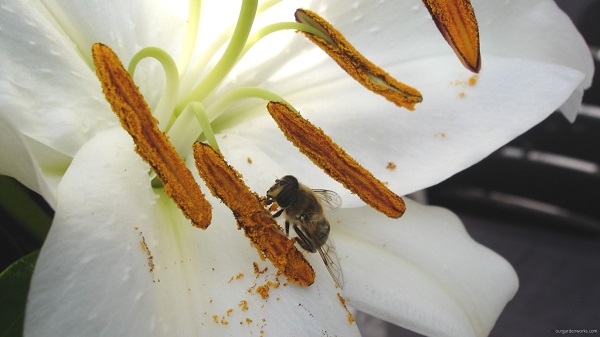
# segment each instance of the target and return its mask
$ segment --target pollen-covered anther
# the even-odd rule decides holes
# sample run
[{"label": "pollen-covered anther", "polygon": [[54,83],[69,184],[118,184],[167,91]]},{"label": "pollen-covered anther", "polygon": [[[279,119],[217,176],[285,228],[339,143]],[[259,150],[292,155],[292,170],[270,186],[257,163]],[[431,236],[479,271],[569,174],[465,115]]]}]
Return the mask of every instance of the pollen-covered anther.
[{"label": "pollen-covered anther", "polygon": [[306,24],[319,30],[326,38],[321,37],[305,32],[303,32],[310,40],[322,49],[333,59],[352,77],[368,89],[384,97],[398,106],[413,110],[415,104],[422,102],[422,96],[420,92],[414,88],[400,82],[395,79],[386,72],[374,64],[363,56],[345,39],[343,35],[324,19],[313,12],[303,9],[298,9],[295,14],[296,21]]},{"label": "pollen-covered anther", "polygon": [[315,277],[314,270],[304,256],[294,245],[294,241],[283,235],[274,219],[266,212],[257,194],[250,191],[243,181],[241,174],[227,163],[219,152],[206,144],[196,142],[193,147],[196,166],[200,175],[214,196],[220,199],[227,207],[231,209],[238,223],[238,227],[244,230],[245,234],[260,254],[265,256],[287,277],[289,281],[297,284],[307,286],[313,284]]},{"label": "pollen-covered anther", "polygon": [[480,72],[481,64],[480,46],[478,25],[473,8],[469,0],[423,0],[435,23],[441,33],[465,67],[471,71],[476,73]]},{"label": "pollen-covered anther", "polygon": [[291,110],[286,104],[278,102],[271,102],[266,106],[269,112],[285,135],[297,148],[330,176],[351,191],[356,194],[366,203],[377,210],[392,218],[399,218],[405,212],[405,204],[401,197],[395,194],[350,156],[319,128],[315,126],[298,113]]},{"label": "pollen-covered anther", "polygon": [[200,190],[191,173],[187,168],[166,135],[158,129],[157,122],[139,90],[117,56],[109,47],[96,42],[92,49],[93,59],[97,76],[101,83],[104,95],[115,113],[119,118],[123,127],[132,137],[136,146],[136,151],[152,168],[163,183],[165,193],[174,200],[185,216],[197,227],[206,229],[210,223],[212,217],[210,205]]}]

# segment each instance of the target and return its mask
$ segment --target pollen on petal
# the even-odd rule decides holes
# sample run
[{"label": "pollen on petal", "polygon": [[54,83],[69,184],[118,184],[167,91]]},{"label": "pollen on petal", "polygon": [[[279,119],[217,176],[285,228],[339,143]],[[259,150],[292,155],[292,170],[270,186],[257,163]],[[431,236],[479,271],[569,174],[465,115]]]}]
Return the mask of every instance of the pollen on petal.
[{"label": "pollen on petal", "polygon": [[392,218],[399,218],[405,212],[405,204],[401,197],[395,194],[350,156],[319,128],[315,126],[298,113],[291,110],[286,104],[278,102],[271,102],[266,106],[269,112],[285,135],[297,148],[330,176],[351,191],[356,194],[366,203],[375,209]]},{"label": "pollen on petal", "polygon": [[258,251],[269,259],[291,282],[302,285],[307,286],[314,282],[315,274],[313,269],[304,256],[294,245],[294,239],[290,240],[283,234],[275,221],[265,210],[257,194],[250,191],[243,181],[240,173],[228,164],[220,153],[208,145],[196,141],[193,148],[196,165],[199,173],[214,196],[222,200],[225,205],[232,210],[240,228],[244,230],[245,234]]},{"label": "pollen on petal", "polygon": [[165,193],[170,196],[182,211],[185,216],[196,226],[203,229],[207,228],[211,221],[211,206],[202,193],[198,185],[171,143],[166,135],[158,129],[157,122],[139,90],[117,56],[109,47],[97,42],[92,48],[93,58],[97,76],[102,84],[103,92],[112,109],[119,118],[123,127],[132,137],[136,146],[136,151],[152,168],[163,182]]},{"label": "pollen on petal", "polygon": [[476,73],[480,72],[481,64],[480,46],[478,25],[473,8],[469,0],[423,0],[424,4],[430,13],[437,27],[465,67],[471,71]]},{"label": "pollen on petal", "polygon": [[296,21],[307,24],[321,31],[327,38],[323,38],[306,32],[303,32],[310,40],[322,49],[333,59],[353,78],[371,91],[384,97],[398,106],[413,110],[416,103],[422,102],[422,94],[416,89],[398,81],[363,56],[345,39],[343,35],[324,19],[313,12],[303,9],[298,9],[295,14]]}]

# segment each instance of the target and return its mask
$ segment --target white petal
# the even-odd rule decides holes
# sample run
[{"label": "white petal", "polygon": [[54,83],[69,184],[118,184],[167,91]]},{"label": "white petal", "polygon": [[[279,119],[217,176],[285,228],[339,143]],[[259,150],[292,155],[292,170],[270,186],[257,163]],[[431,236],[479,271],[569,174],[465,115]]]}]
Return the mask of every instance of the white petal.
[{"label": "white petal", "polygon": [[32,190],[43,196],[52,207],[56,207],[56,190],[65,168],[70,163],[70,157],[67,157],[40,144],[21,134],[2,120],[0,120],[0,144],[2,144],[2,151],[0,151],[0,174],[10,176],[18,180],[27,187]]},{"label": "white petal", "polygon": [[[84,62],[67,38],[54,26],[41,4],[31,1],[4,1],[0,9],[0,43],[3,47],[0,51],[0,118],[4,124],[19,133],[22,141],[29,143],[22,153],[22,157],[31,157],[41,165],[44,161],[47,166],[43,170],[50,168],[57,175],[62,175],[70,159],[74,155],[81,145],[98,131],[118,123],[101,94],[99,83],[92,70]],[[44,192],[31,182],[46,178],[30,167],[21,172],[19,179],[38,192]],[[2,147],[9,146],[3,138]],[[52,195],[44,195],[47,200],[52,199]],[[14,163],[21,161],[16,155]]]},{"label": "white petal", "polygon": [[99,42],[106,44],[118,52],[122,60],[128,60],[140,49],[149,46],[157,46],[166,50],[170,53],[177,53],[182,41],[186,7],[182,6],[185,1],[163,1],[155,0],[145,1],[141,0],[124,2],[116,1],[105,1],[89,3],[73,0],[60,1],[54,0],[43,0],[44,6],[56,23],[84,55],[88,60],[91,56],[91,47],[94,43]]},{"label": "white petal", "polygon": [[438,207],[424,206],[407,199],[407,213],[399,220],[389,219],[368,208],[345,209],[329,215],[346,282],[345,292],[350,305],[360,310],[428,336],[487,336],[507,302],[512,299],[518,287],[518,280],[515,272],[506,260],[471,239],[458,218],[447,210]]},{"label": "white petal", "polygon": [[[181,47],[184,34],[187,6],[183,0],[179,1],[142,0],[125,2],[119,1],[101,1],[93,3],[71,0],[64,1],[50,0],[44,0],[44,4],[49,13],[87,61],[91,65],[91,46],[98,41],[111,47],[117,53],[126,68],[132,56],[144,47],[153,46],[161,48],[165,50],[176,59]],[[135,79],[150,106],[154,106],[157,102],[164,89],[164,78],[163,71],[156,61],[145,61],[140,63],[140,69],[136,71]]]},{"label": "white petal", "polygon": [[[213,224],[205,231],[193,228],[164,194],[157,196],[150,187],[147,167],[134,152],[130,137],[118,128],[100,134],[84,146],[74,159],[59,188],[59,202],[54,222],[37,263],[31,287],[27,309],[25,336],[196,336],[201,335],[216,336],[265,335],[281,336],[320,335],[358,336],[356,325],[350,324],[333,283],[317,255],[312,253],[309,258],[317,273],[317,282],[308,288],[286,283],[285,277],[276,275],[276,269],[268,262],[261,261],[256,251],[237,228],[230,211],[212,199],[214,207]],[[271,287],[267,301],[257,293],[257,288],[270,282],[281,283],[278,288]],[[268,267],[265,273],[254,275],[253,261],[262,268]],[[247,301],[248,310],[242,310],[241,301]]]},{"label": "white petal", "polygon": [[[46,1],[42,3],[34,1],[4,1],[0,9],[0,43],[3,47],[0,53],[3,61],[0,65],[0,118],[34,144],[38,144],[47,151],[30,151],[24,156],[31,156],[39,162],[49,161],[48,165],[60,176],[66,167],[64,158],[72,157],[82,144],[99,132],[119,124],[103,96],[91,63],[91,45],[96,42],[104,42],[115,48],[126,64],[131,56],[143,46],[156,45],[171,50],[181,42],[183,19],[164,6],[146,1],[119,3],[104,1],[93,4],[78,1],[68,2]],[[148,90],[153,103],[161,90],[162,70],[154,68],[152,72],[144,72],[155,78],[153,90]],[[40,193],[32,181],[47,179],[42,175],[24,176],[26,171],[32,173],[33,168],[29,168],[18,177],[21,181]],[[50,200],[55,192],[52,188],[46,198]],[[46,152],[55,152],[57,158],[53,158]]]}]

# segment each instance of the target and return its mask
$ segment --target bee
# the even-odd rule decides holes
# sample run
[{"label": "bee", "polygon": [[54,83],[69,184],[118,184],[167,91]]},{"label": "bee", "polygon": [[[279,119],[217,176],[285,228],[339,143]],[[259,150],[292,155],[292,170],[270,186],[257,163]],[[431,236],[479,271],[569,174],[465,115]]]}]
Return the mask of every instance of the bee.
[{"label": "bee", "polygon": [[330,225],[324,214],[323,203],[332,210],[338,208],[341,204],[341,197],[333,191],[317,189],[313,190],[302,184],[294,176],[288,175],[276,180],[274,185],[267,192],[267,206],[275,200],[281,209],[271,216],[275,219],[285,212],[285,233],[289,236],[290,225],[297,234],[297,241],[303,249],[312,253],[318,251],[335,283],[343,289],[344,281],[341,268],[334,244],[329,235],[330,231]]}]

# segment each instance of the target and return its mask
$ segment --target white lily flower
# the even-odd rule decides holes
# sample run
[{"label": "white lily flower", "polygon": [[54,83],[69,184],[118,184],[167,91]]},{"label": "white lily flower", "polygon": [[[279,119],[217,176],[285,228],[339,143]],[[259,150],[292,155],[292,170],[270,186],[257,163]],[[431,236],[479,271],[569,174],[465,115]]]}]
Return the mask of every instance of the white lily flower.
[{"label": "white lily flower", "polygon": [[[212,92],[201,99],[216,133],[216,140],[227,161],[243,174],[248,186],[262,195],[278,175],[294,174],[310,187],[333,189],[344,198],[344,208],[328,215],[346,280],[344,291],[336,288],[317,254],[306,254],[318,277],[309,288],[288,284],[269,262],[262,261],[236,226],[230,211],[212,197],[213,221],[207,231],[196,230],[160,188],[152,188],[147,165],[133,152],[133,144],[104,100],[91,62],[91,44],[101,41],[115,49],[122,60],[129,60],[144,46],[158,46],[173,55],[185,55],[185,12],[169,2],[143,1],[89,3],[77,1],[12,1],[0,5],[0,40],[3,47],[0,74],[0,173],[10,175],[44,196],[57,212],[36,266],[27,307],[25,336],[116,335],[257,335],[324,335],[357,336],[358,332],[341,301],[342,295],[351,306],[429,336],[487,336],[500,313],[519,287],[515,272],[505,260],[472,240],[456,217],[444,209],[423,206],[407,200],[407,213],[397,221],[373,211],[322,172],[288,143],[265,111],[263,100],[245,100],[228,107],[221,99],[238,87],[255,85],[283,96],[400,196],[432,185],[475,163],[561,107],[569,118],[574,118],[584,89],[591,84],[592,62],[584,42],[567,17],[549,0],[528,0],[515,3],[472,1],[480,26],[483,67],[477,79],[460,65],[419,1],[387,2],[358,1],[351,4],[341,1],[278,4],[257,17],[255,27],[292,18],[295,7],[311,8],[334,24],[366,56],[398,78],[420,90],[425,98],[414,112],[403,110],[361,88],[304,38],[289,31],[272,34],[258,42]],[[195,84],[214,66],[214,59],[201,63],[212,41],[236,19],[227,20],[239,3],[209,2],[203,12],[196,52],[188,63],[184,56],[177,60],[182,77],[176,102],[183,103]],[[147,63],[141,64],[134,77],[173,142],[192,168],[191,143],[200,135],[194,117],[183,112],[177,124],[169,125],[171,110],[159,103],[166,83],[161,69]]]}]

